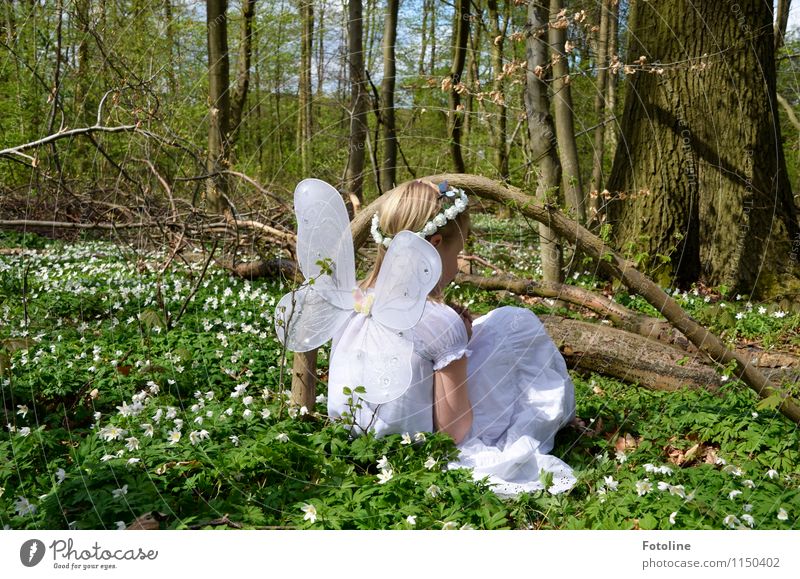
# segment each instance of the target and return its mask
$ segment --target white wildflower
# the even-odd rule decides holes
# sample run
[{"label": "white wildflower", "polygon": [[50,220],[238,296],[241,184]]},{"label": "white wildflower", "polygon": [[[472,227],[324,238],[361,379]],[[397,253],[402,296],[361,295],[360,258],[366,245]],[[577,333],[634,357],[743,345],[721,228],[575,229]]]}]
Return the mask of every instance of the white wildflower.
[{"label": "white wildflower", "polygon": [[441,494],[441,490],[437,485],[433,484],[426,491],[433,499]]},{"label": "white wildflower", "polygon": [[742,494],[742,491],[738,490],[733,490],[728,493],[729,500],[733,500],[736,497]]},{"label": "white wildflower", "polygon": [[605,476],[604,478],[605,484],[607,487],[609,491],[616,491],[619,483],[611,476]]},{"label": "white wildflower", "polygon": [[128,437],[130,438],[126,438],[126,445],[125,445],[128,450],[132,452],[138,450],[140,445],[139,440],[135,437]]},{"label": "white wildflower", "polygon": [[646,478],[641,481],[636,481],[636,488],[638,496],[643,496],[652,490],[652,484],[648,481],[650,480]]},{"label": "white wildflower", "polygon": [[388,459],[384,454],[377,462],[377,467],[380,469],[385,469],[390,467]]},{"label": "white wildflower", "polygon": [[30,435],[31,431],[30,427],[25,427],[19,428],[18,435],[22,437],[26,437]]},{"label": "white wildflower", "polygon": [[233,445],[238,447],[240,443],[239,437],[235,435],[232,435],[228,437],[233,444]]},{"label": "white wildflower", "polygon": [[748,488],[753,488],[756,486],[755,485],[754,481],[747,479],[742,481],[743,486],[747,487]]},{"label": "white wildflower", "polygon": [[411,437],[409,433],[405,432],[402,436],[401,444],[403,445],[407,445],[412,443]]},{"label": "white wildflower", "polygon": [[416,525],[416,516],[414,515],[410,515],[406,517],[406,521],[409,525],[414,526]]},{"label": "white wildflower", "polygon": [[784,521],[788,520],[788,515],[787,511],[783,508],[780,508],[777,515],[778,520]]},{"label": "white wildflower", "polygon": [[16,414],[20,414],[24,419],[29,411],[29,409],[27,405],[17,405],[17,410]]},{"label": "white wildflower", "polygon": [[202,430],[198,431],[193,431],[189,434],[189,438],[192,445],[196,445],[202,440],[209,438],[209,434],[207,430]]},{"label": "white wildflower", "polygon": [[752,528],[754,526],[755,522],[753,516],[749,514],[742,514],[741,518],[746,524]]},{"label": "white wildflower", "polygon": [[736,516],[732,515],[727,515],[723,520],[723,524],[731,528],[735,528],[736,524],[740,523],[739,519]]},{"label": "white wildflower", "polygon": [[265,420],[269,418],[271,414],[271,411],[267,408],[263,408],[260,413],[261,417]]},{"label": "white wildflower", "polygon": [[774,479],[778,477],[779,475],[778,471],[774,469],[771,469],[767,471],[766,476],[770,478],[770,479]]},{"label": "white wildflower", "polygon": [[113,497],[116,499],[116,498],[120,498],[128,494],[128,486],[127,484],[122,487],[114,490],[112,492]]},{"label": "white wildflower", "polygon": [[315,507],[311,504],[305,504],[301,507],[301,511],[305,513],[304,520],[308,520],[313,524],[317,518],[317,511]]},{"label": "white wildflower", "polygon": [[438,462],[431,456],[430,455],[424,464],[424,465],[426,469],[430,470],[434,468]]},{"label": "white wildflower", "polygon": [[126,430],[119,428],[113,425],[102,428],[97,434],[107,442],[114,440],[121,440],[124,435],[128,434]]},{"label": "white wildflower", "polygon": [[182,436],[181,431],[176,429],[174,429],[168,432],[168,440],[170,445],[174,445],[179,442]]},{"label": "white wildflower", "polygon": [[289,441],[289,436],[285,433],[281,433],[276,436],[276,440],[280,442],[284,443]]},{"label": "white wildflower", "polygon": [[61,484],[65,480],[66,474],[65,470],[63,468],[59,468],[56,472],[56,476],[57,484]]},{"label": "white wildflower", "polygon": [[154,429],[153,425],[149,423],[141,424],[141,428],[143,432],[144,436],[153,438],[154,433]]},{"label": "white wildflower", "polygon": [[676,519],[677,511],[671,513],[669,519],[670,524],[674,525],[676,521]]},{"label": "white wildflower", "polygon": [[379,484],[384,484],[393,478],[393,472],[391,468],[387,468],[382,470],[377,476]]},{"label": "white wildflower", "polygon": [[422,443],[426,441],[426,436],[424,432],[416,432],[413,438],[415,442]]},{"label": "white wildflower", "polygon": [[37,510],[37,507],[29,502],[27,498],[23,497],[18,497],[14,507],[16,512],[20,516],[25,516],[29,514],[35,514]]}]

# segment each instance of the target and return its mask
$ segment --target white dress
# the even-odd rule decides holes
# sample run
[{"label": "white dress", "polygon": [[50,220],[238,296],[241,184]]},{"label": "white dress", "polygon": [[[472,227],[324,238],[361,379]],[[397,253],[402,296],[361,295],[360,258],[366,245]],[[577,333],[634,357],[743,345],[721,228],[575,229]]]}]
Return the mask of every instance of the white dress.
[{"label": "white dress", "polygon": [[[575,409],[574,389],[563,358],[537,317],[530,311],[522,308],[502,307],[474,321],[472,338],[468,340],[463,322],[457,313],[445,304],[429,301],[419,322],[406,336],[414,342],[412,385],[400,398],[380,405],[360,401],[361,409],[353,409],[348,397],[343,392],[343,372],[332,362],[329,373],[328,411],[332,418],[355,410],[355,425],[363,431],[372,430],[377,435],[425,432],[433,431],[433,372],[464,356],[468,356],[468,391],[473,410],[473,426],[459,446],[459,459],[448,466],[471,468],[476,481],[488,476],[494,492],[506,496],[542,489],[540,470],[553,472],[553,484],[548,490],[555,494],[571,488],[575,481],[571,468],[557,457],[547,454],[552,450],[556,432],[573,418]],[[354,314],[334,339],[332,348],[345,350],[337,354],[339,362],[356,363],[355,359],[344,355],[367,319],[363,315]]]}]

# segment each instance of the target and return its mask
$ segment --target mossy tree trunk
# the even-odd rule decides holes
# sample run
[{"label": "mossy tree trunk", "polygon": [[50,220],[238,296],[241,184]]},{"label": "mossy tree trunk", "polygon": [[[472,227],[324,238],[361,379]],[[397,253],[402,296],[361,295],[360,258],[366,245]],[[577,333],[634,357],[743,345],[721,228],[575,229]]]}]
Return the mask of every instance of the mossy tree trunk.
[{"label": "mossy tree trunk", "polygon": [[662,255],[671,259],[658,278],[663,286],[675,279],[682,287],[700,280],[715,286],[724,285],[732,292],[751,293],[770,284],[790,266],[790,240],[800,235],[786,170],[777,111],[776,80],[771,5],[758,0],[717,3],[696,3],[684,0],[657,3],[635,2],[631,17],[633,24],[628,62],[645,55],[649,66],[629,76],[622,131],[608,187],[616,196],[609,208],[615,242],[623,251],[634,247],[652,271]]}]

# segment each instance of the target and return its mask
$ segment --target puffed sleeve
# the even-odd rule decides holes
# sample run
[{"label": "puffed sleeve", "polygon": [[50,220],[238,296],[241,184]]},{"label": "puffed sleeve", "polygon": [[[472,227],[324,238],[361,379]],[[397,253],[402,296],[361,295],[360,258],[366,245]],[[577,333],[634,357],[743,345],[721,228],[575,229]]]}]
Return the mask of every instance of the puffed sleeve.
[{"label": "puffed sleeve", "polygon": [[422,318],[414,329],[414,336],[415,348],[420,356],[433,362],[433,371],[442,369],[454,361],[470,354],[467,348],[468,338],[464,323],[460,316],[451,308],[444,304],[429,301],[426,305]]}]

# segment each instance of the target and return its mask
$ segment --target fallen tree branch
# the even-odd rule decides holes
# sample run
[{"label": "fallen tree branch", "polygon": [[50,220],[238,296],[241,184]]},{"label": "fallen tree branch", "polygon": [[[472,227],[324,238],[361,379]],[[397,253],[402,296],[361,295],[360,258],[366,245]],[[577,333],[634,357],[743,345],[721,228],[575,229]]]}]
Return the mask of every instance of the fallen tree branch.
[{"label": "fallen tree branch", "polygon": [[722,382],[721,376],[711,367],[703,363],[696,355],[692,357],[682,350],[624,330],[555,316],[542,316],[541,319],[548,333],[559,348],[569,367],[586,372],[593,372],[616,378],[629,383],[638,383],[652,389],[673,391],[683,388],[718,390]]}]

